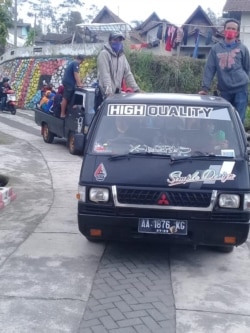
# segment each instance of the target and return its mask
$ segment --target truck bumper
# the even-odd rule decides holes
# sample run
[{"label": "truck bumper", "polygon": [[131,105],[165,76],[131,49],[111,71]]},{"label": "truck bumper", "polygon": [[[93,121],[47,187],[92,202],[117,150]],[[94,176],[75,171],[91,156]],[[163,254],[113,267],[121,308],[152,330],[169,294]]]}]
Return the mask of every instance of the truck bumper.
[{"label": "truck bumper", "polygon": [[[78,224],[80,232],[88,239],[113,240],[119,240],[123,241],[130,240],[150,240],[160,242],[179,243],[197,245],[205,245],[218,246],[233,245],[237,246],[245,242],[248,236],[249,228],[249,221],[243,222],[212,221],[198,220],[187,220],[188,226],[187,235],[166,234],[142,233],[138,233],[138,224],[139,218],[133,217],[102,216],[98,215],[89,215],[78,213]],[[235,237],[235,244],[225,244],[225,237]],[[95,237],[94,238],[90,231],[92,229],[101,230],[100,235]]]}]

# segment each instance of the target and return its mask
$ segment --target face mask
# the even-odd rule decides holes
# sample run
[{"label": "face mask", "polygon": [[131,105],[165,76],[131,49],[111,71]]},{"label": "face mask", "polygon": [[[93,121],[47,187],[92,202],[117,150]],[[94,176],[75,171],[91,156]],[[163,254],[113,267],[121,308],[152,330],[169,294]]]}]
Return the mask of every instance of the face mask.
[{"label": "face mask", "polygon": [[112,50],[116,53],[118,53],[122,51],[123,49],[123,43],[119,41],[115,41],[117,42],[112,42],[111,45]]},{"label": "face mask", "polygon": [[236,39],[236,36],[237,38],[238,33],[237,31],[227,30],[225,32],[224,30],[224,35],[226,39]]}]

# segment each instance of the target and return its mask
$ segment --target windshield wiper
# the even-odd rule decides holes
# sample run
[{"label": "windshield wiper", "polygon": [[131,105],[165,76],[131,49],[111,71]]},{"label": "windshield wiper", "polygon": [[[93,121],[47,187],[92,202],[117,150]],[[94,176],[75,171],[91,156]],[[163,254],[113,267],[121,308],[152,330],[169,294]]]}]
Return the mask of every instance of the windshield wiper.
[{"label": "windshield wiper", "polygon": [[176,156],[172,155],[170,159],[171,161],[171,163],[173,163],[181,161],[188,161],[192,162],[192,160],[201,159],[213,158],[224,159],[231,159],[235,158],[233,156],[229,156],[217,155],[212,153],[208,153],[199,151],[195,151],[192,155],[186,156]]},{"label": "windshield wiper", "polygon": [[129,152],[125,154],[121,154],[113,155],[108,158],[109,160],[113,160],[126,158],[130,159],[131,156],[152,156],[167,157],[171,157],[171,155],[169,154],[165,154],[153,152],[149,152],[145,151],[143,152]]}]

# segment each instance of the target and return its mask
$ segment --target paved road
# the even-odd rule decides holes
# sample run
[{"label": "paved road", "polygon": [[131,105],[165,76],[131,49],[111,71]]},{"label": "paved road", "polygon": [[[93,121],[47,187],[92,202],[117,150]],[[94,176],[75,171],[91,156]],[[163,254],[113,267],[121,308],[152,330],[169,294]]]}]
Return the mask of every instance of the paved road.
[{"label": "paved road", "polygon": [[250,322],[249,241],[230,254],[217,253],[205,248],[201,248],[195,251],[191,248],[185,247],[144,244],[94,244],[88,242],[78,232],[76,214],[77,203],[75,197],[82,157],[70,155],[62,140],[58,140],[52,145],[45,144],[40,135],[40,129],[34,124],[32,111],[24,111],[18,110],[17,115],[0,114],[0,171],[10,176],[9,184],[17,194],[17,199],[0,211],[0,332],[41,333],[45,332],[118,333],[142,332],[213,333],[249,333]]}]

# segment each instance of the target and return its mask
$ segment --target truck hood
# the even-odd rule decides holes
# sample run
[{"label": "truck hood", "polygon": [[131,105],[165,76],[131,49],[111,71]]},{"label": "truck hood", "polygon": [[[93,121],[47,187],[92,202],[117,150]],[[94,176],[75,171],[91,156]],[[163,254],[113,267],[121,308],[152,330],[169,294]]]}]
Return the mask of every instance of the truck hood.
[{"label": "truck hood", "polygon": [[111,159],[106,156],[90,156],[89,154],[84,163],[85,164],[80,177],[80,181],[88,182],[104,185],[109,185],[142,186],[176,188],[206,188],[213,189],[216,187],[224,189],[236,189],[241,190],[250,188],[249,183],[249,170],[247,161],[243,160],[238,160],[209,158],[190,160],[191,159],[171,162],[170,158],[166,157],[152,157],[130,156],[119,159]]}]

